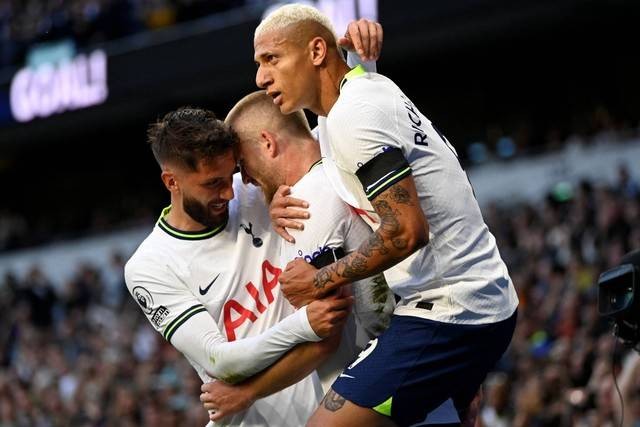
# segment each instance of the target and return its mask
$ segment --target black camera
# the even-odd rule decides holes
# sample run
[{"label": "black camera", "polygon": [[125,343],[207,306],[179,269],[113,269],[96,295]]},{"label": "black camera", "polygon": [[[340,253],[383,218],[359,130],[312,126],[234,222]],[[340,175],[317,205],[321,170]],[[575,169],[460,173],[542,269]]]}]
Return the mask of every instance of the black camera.
[{"label": "black camera", "polygon": [[626,346],[633,347],[636,351],[640,351],[640,297],[638,291],[640,284],[640,249],[625,255],[622,259],[620,265],[601,274],[598,281],[598,306],[600,315],[611,318],[614,324],[614,334],[620,338]]}]

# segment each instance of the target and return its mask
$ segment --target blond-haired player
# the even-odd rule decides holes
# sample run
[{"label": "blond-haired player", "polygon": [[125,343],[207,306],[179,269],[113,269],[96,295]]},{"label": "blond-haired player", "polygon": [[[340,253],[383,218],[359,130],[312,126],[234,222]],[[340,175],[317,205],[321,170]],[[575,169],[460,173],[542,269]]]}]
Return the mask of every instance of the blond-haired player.
[{"label": "blond-haired player", "polygon": [[255,61],[259,64],[255,82],[269,94],[282,113],[288,114],[304,108],[317,114],[320,146],[328,179],[341,198],[362,213],[376,231],[354,252],[320,270],[299,259],[288,264],[280,278],[283,292],[296,307],[333,292],[346,284],[384,271],[391,289],[401,297],[388,329],[342,373],[308,424],[320,426],[415,425],[430,423],[429,412],[447,404],[464,417],[470,402],[487,373],[505,351],[514,330],[518,299],[493,237],[484,222],[474,194],[453,147],[390,78],[356,67],[351,69],[342,61],[329,20],[312,7],[288,4],[267,17],[256,30],[254,39]]}]

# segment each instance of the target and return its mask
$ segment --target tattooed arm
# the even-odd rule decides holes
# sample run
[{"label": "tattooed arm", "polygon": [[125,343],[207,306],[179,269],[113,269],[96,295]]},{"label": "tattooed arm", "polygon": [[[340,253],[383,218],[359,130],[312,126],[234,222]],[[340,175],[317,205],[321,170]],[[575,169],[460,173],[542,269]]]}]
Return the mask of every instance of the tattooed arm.
[{"label": "tattooed arm", "polygon": [[413,178],[410,174],[383,191],[372,200],[372,204],[381,220],[380,227],[355,251],[334,263],[318,270],[302,260],[295,260],[288,264],[286,269],[280,276],[281,289],[289,301],[295,306],[301,306],[314,299],[320,298],[343,285],[381,272],[398,263],[428,243],[429,226],[420,206]]}]

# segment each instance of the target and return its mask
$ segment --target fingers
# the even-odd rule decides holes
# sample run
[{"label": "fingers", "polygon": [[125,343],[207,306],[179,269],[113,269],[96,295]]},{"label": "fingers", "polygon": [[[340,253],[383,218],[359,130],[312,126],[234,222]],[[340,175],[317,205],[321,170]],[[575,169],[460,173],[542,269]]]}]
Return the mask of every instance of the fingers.
[{"label": "fingers", "polygon": [[290,219],[282,218],[282,217],[274,220],[274,226],[279,227],[289,228],[299,230],[304,230],[304,224],[298,221],[295,221]]},{"label": "fingers", "polygon": [[339,45],[348,50],[355,50],[363,61],[378,60],[382,48],[383,38],[383,33],[381,24],[363,18],[356,21],[351,21],[344,36],[337,41]]},{"label": "fingers", "polygon": [[311,216],[308,211],[296,208],[288,207],[272,207],[270,213],[271,217],[274,222],[280,219],[307,219]]},{"label": "fingers", "polygon": [[338,45],[348,51],[353,51],[354,49],[353,43],[351,42],[350,38],[349,38],[345,35],[344,37],[340,37],[338,40]]},{"label": "fingers", "polygon": [[291,189],[290,187],[285,185],[281,185],[276,192],[273,197],[271,204],[271,209],[278,208],[295,207],[308,208],[308,204],[306,201],[293,197],[289,196]]},{"label": "fingers", "polygon": [[[309,207],[309,203],[304,200],[289,196],[285,196],[281,199],[284,206],[285,207],[298,207],[305,208],[305,209]],[[299,210],[295,210],[293,211],[299,212]]]},{"label": "fingers", "polygon": [[309,208],[309,204],[304,200],[289,196],[283,196],[277,199],[275,197],[270,205],[270,213],[272,218],[287,217],[290,215],[295,218],[307,218],[308,213],[305,209]]},{"label": "fingers", "polygon": [[303,263],[307,264],[305,260],[301,258],[295,258],[295,259],[287,263],[287,264],[284,271],[288,271],[294,268],[301,263]]},{"label": "fingers", "polygon": [[333,298],[327,301],[329,305],[329,309],[333,311],[348,310],[352,305],[354,301],[354,296],[350,296],[345,298]]},{"label": "fingers", "polygon": [[289,186],[285,185],[280,185],[276,191],[275,195],[274,193],[274,198],[284,197],[285,196],[289,194],[290,194],[291,189]]},{"label": "fingers", "polygon": [[357,50],[359,54],[363,60],[368,60],[370,53],[370,42],[369,26],[367,20],[361,19],[356,22],[356,26],[359,37],[359,43],[361,48]]},{"label": "fingers", "polygon": [[375,59],[376,60],[378,60],[380,56],[382,48],[383,42],[383,29],[380,23],[376,23],[377,33],[376,32],[378,42],[377,49],[377,53]]},{"label": "fingers", "polygon": [[284,227],[278,226],[274,226],[274,229],[278,235],[280,235],[282,238],[291,243],[295,243],[295,241],[294,237],[290,235]]},{"label": "fingers", "polygon": [[214,422],[218,421],[226,416],[226,413],[220,410],[218,410],[214,409],[213,411],[209,413],[209,419]]},{"label": "fingers", "polygon": [[382,44],[382,28],[380,24],[375,22],[368,22],[369,30],[369,60],[377,60],[379,57]]},{"label": "fingers", "polygon": [[362,41],[362,37],[358,21],[353,21],[349,24],[347,32],[345,35],[346,38],[351,41],[351,43],[356,52],[363,58],[365,54],[364,49]]},{"label": "fingers", "polygon": [[333,316],[330,321],[331,324],[335,326],[339,326],[345,323],[350,313],[348,310],[344,310],[336,312],[335,312]]},{"label": "fingers", "polygon": [[304,230],[304,225],[300,222],[294,220],[296,219],[307,219],[311,216],[307,211],[299,208],[307,209],[309,205],[306,201],[289,196],[290,192],[290,187],[284,185],[279,187],[275,194],[270,207],[270,215],[274,229],[282,238],[291,243],[295,243],[295,238],[285,229],[288,228],[299,230]]}]

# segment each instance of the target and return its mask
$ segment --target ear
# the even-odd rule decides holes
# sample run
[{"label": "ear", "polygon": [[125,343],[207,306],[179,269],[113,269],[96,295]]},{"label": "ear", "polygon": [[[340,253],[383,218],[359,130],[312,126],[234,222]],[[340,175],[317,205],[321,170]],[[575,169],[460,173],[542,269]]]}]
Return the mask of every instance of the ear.
[{"label": "ear", "polygon": [[166,188],[171,192],[179,191],[179,186],[175,175],[172,171],[167,169],[163,169],[161,174],[161,178]]},{"label": "ear", "polygon": [[326,57],[327,53],[327,45],[325,40],[321,37],[314,37],[309,43],[309,53],[311,61],[313,65],[317,66],[321,65],[324,61]]},{"label": "ear", "polygon": [[275,134],[271,132],[266,130],[262,130],[260,134],[261,138],[260,141],[262,148],[266,150],[268,156],[274,158],[278,153],[278,140]]}]

